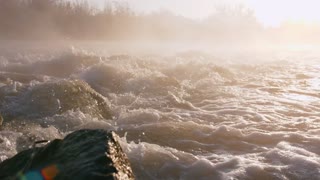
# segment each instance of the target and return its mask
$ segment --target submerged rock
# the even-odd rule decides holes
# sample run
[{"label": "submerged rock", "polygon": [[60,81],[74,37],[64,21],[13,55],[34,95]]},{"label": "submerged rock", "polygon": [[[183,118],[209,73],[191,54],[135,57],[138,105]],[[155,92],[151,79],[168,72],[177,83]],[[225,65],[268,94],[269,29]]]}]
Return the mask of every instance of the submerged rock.
[{"label": "submerged rock", "polygon": [[74,110],[78,109],[83,112],[99,118],[111,119],[110,110],[108,104],[107,99],[98,93],[93,89],[86,83],[82,81],[78,80],[63,80],[59,81],[40,84],[30,88],[30,89],[14,98],[15,99],[10,100],[3,111],[3,115],[9,119],[16,118],[24,119],[33,118],[38,118],[52,116],[56,114],[61,114],[69,110]]},{"label": "submerged rock", "polygon": [[3,119],[2,115],[0,113],[0,129],[2,125],[4,120]]},{"label": "submerged rock", "polygon": [[10,80],[22,83],[30,83],[32,81],[36,81],[43,82],[46,77],[45,76],[37,75],[27,74],[12,72],[0,72],[0,82],[4,83]]},{"label": "submerged rock", "polygon": [[[26,63],[11,63],[4,67],[0,67],[0,71],[4,71],[10,73],[18,73],[13,77],[17,77],[18,74],[24,74],[25,77],[22,79],[26,79],[28,73],[29,77],[34,76],[41,76],[45,75],[50,76],[61,78],[67,78],[71,75],[81,70],[99,62],[100,62],[100,57],[82,54],[67,53],[50,60],[45,61],[41,61]],[[0,75],[0,81],[1,79],[1,73]]]},{"label": "submerged rock", "polygon": [[132,73],[131,73],[124,69],[121,69],[111,65],[101,64],[97,64],[88,69],[84,72],[82,73],[81,78],[88,83],[88,84],[99,92],[101,91],[101,88],[108,92],[117,93],[124,92],[125,88],[125,82],[126,82],[132,77]]},{"label": "submerged rock", "polygon": [[57,139],[42,147],[38,147],[20,152],[12,158],[6,160],[0,164],[0,179],[45,179],[66,180],[71,179],[84,180],[89,179],[93,180],[112,179],[134,179],[133,173],[126,155],[123,152],[117,140],[118,136],[113,132],[107,132],[103,130],[82,130],[71,133],[62,140]]}]

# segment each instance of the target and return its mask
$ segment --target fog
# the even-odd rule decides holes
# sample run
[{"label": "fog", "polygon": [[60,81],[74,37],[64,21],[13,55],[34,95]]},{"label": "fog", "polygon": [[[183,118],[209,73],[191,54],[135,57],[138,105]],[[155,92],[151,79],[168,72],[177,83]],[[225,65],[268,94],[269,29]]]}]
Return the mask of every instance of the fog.
[{"label": "fog", "polygon": [[133,11],[129,5],[124,2],[106,1],[104,7],[97,7],[87,1],[43,0],[0,0],[0,40],[37,41],[51,40],[60,41],[98,41],[102,42],[149,43],[185,44],[206,46],[247,47],[262,48],[280,46],[313,45],[318,45],[320,28],[319,24],[314,23],[294,22],[286,22],[276,27],[265,27],[257,19],[254,11],[241,4],[227,5],[217,5],[212,8],[212,13],[208,17],[201,19],[192,19],[177,15],[176,13],[166,10],[160,10],[148,13],[140,13]]},{"label": "fog", "polygon": [[[320,77],[319,24],[300,21],[288,21],[273,27],[266,26],[258,16],[257,9],[238,4],[218,4],[213,7],[210,15],[201,19],[186,17],[173,10],[158,9],[142,13],[123,0],[110,0],[97,6],[90,0],[0,0],[0,120],[0,163],[42,140],[52,141],[80,129],[102,129],[116,132],[120,137],[119,141],[130,162],[137,179],[202,179],[233,180],[268,179],[282,180],[295,179],[320,179]],[[38,174],[40,179],[49,162],[21,169],[18,174],[7,177],[29,177],[24,173]],[[55,165],[65,171],[65,164],[72,164],[59,159]],[[94,167],[75,165],[94,172]],[[57,173],[56,179],[69,172],[62,171]],[[6,179],[5,172],[0,171],[0,179]],[[177,4],[178,0],[166,0]],[[69,151],[62,156],[70,156]],[[101,173],[91,172],[102,177]]]}]

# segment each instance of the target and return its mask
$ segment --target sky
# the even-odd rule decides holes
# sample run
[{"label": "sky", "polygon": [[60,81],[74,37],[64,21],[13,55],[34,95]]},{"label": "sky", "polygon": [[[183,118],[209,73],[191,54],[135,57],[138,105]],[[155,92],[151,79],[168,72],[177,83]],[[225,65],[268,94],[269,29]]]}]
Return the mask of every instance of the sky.
[{"label": "sky", "polygon": [[[138,12],[150,12],[165,9],[172,11],[180,15],[192,18],[199,19],[207,17],[211,13],[214,6],[218,4],[231,5],[239,4],[239,3],[243,4],[254,11],[258,21],[267,26],[277,26],[286,21],[311,23],[316,22],[320,22],[320,13],[319,9],[320,5],[320,0],[112,0],[115,1],[123,1],[128,2],[131,8]],[[94,2],[100,6],[103,6],[105,0],[90,0],[90,2]]]}]

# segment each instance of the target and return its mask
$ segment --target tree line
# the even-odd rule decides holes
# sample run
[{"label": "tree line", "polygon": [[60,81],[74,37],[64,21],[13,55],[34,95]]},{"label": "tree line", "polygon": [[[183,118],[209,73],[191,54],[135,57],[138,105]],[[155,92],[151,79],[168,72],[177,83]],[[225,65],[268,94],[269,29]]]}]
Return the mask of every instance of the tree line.
[{"label": "tree line", "polygon": [[202,20],[195,20],[186,18],[164,10],[147,14],[140,14],[135,12],[125,3],[117,3],[106,0],[104,8],[95,7],[85,0],[72,1],[68,0],[0,0],[0,38],[22,40],[30,39],[34,40],[49,39],[93,40],[110,40],[119,41],[124,40],[135,41],[149,40],[170,41],[192,41],[219,42],[227,40],[232,41],[236,41],[247,40],[256,36],[261,32],[263,28],[257,21],[253,12],[243,6],[237,6],[231,7],[221,6],[214,8],[211,16]]}]

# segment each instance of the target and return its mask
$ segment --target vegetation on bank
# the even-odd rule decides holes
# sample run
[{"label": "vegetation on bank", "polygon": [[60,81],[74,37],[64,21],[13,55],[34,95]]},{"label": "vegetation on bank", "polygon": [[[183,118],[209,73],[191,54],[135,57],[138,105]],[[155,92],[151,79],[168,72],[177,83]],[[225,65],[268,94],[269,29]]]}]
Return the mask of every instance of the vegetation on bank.
[{"label": "vegetation on bank", "polygon": [[315,33],[320,32],[320,25],[304,25],[292,23],[285,23],[276,28],[266,28],[257,21],[254,12],[242,5],[226,6],[218,6],[214,7],[210,16],[204,19],[200,20],[189,19],[164,10],[147,14],[136,13],[125,3],[118,3],[117,1],[105,0],[105,6],[101,8],[91,5],[89,0],[0,0],[0,39],[21,40],[41,40],[45,39],[76,40],[94,40],[119,41],[123,40],[130,41],[158,41],[197,42],[214,43],[229,42],[233,43],[240,42],[262,42],[267,41],[278,42],[282,41],[289,42],[319,42],[320,37],[315,36]]},{"label": "vegetation on bank", "polygon": [[257,22],[252,12],[242,6],[238,6],[230,8],[222,7],[218,7],[214,9],[212,15],[204,20],[192,20],[172,13],[164,10],[148,14],[140,14],[133,12],[127,4],[123,3],[117,3],[109,1],[105,1],[105,7],[100,9],[89,4],[89,1],[81,0],[76,1],[60,0],[0,0],[0,38],[5,39],[48,39],[57,38],[83,40],[157,40],[202,41],[217,41],[228,38],[238,39],[250,36],[259,30],[260,26]]}]

